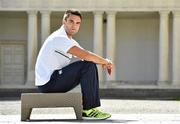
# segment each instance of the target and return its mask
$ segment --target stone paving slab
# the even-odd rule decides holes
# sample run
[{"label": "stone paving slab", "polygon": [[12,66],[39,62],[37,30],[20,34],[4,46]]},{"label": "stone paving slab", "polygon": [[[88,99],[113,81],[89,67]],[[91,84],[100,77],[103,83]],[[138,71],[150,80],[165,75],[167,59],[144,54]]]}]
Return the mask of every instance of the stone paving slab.
[{"label": "stone paving slab", "polygon": [[[180,114],[180,101],[173,101],[161,100],[163,101],[157,100],[128,100],[110,99],[102,99],[101,102],[101,108],[106,111],[112,113],[116,114],[127,113],[140,113],[138,114],[145,113],[158,113],[175,114]],[[0,115],[5,115],[20,114],[20,108],[21,104],[20,100],[14,100],[10,101],[0,101]],[[35,110],[35,114],[38,113],[49,113],[54,114],[52,113],[59,114],[57,113],[61,114],[63,110],[63,113],[71,113],[73,112],[68,109],[65,109],[55,108],[55,110],[53,109],[43,109],[43,112],[42,109],[36,110],[33,109],[34,112]]]},{"label": "stone paving slab", "polygon": [[98,120],[100,121],[94,120],[86,120],[78,121],[74,119],[75,116],[68,114],[63,115],[63,114],[58,115],[56,114],[41,115],[37,114],[39,115],[33,115],[36,116],[36,117],[29,121],[23,122],[20,121],[20,115],[0,115],[0,124],[33,124],[50,124],[48,123],[57,124],[76,123],[86,124],[86,123],[90,124],[103,123],[118,124],[116,123],[125,124],[180,124],[180,114],[112,114],[112,116],[110,119],[104,120]]},{"label": "stone paving slab", "polygon": [[75,120],[75,116],[74,112],[72,108],[49,108],[33,109],[31,117],[31,121],[27,122],[21,122],[20,119],[20,108],[21,102],[18,100],[12,100],[8,101],[4,100],[5,101],[0,101],[0,124],[27,124],[31,123],[36,124],[48,124],[50,123],[54,124],[59,123],[57,124],[66,123],[93,123],[91,124],[100,123],[109,123],[114,124],[118,123],[123,124],[180,124],[180,101],[173,101],[145,100],[130,100],[108,99],[102,99],[101,102],[101,109],[112,114],[112,116],[110,119],[103,121],[86,121],[88,120],[79,121]]}]

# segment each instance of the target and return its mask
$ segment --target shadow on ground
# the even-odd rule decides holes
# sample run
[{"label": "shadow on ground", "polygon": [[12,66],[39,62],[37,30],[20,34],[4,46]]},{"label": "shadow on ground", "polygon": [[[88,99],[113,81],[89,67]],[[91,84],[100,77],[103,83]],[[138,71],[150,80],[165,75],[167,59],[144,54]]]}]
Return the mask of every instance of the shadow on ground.
[{"label": "shadow on ground", "polygon": [[114,119],[100,120],[83,120],[69,119],[31,119],[27,121],[30,122],[66,122],[81,123],[123,123],[134,122],[138,120],[122,120]]}]

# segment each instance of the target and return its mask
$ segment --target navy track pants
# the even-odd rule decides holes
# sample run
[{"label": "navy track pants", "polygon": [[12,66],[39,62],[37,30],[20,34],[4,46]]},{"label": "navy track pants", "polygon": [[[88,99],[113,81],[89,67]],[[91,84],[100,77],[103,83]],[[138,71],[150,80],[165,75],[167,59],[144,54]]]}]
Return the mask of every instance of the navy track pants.
[{"label": "navy track pants", "polygon": [[83,109],[85,110],[93,108],[100,106],[99,88],[99,84],[98,73],[97,67],[95,63],[87,61],[77,61],[59,70],[55,70],[51,76],[51,77],[50,81],[46,84],[42,86],[38,86],[38,88],[41,92],[46,93],[63,93],[67,92],[71,90],[79,84],[81,85],[81,89],[83,102]]}]

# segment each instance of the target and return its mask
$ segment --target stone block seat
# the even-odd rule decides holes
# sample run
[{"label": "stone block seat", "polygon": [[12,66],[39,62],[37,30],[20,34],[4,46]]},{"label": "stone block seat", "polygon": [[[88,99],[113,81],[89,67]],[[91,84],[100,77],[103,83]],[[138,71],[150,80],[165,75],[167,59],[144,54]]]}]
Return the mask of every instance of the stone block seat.
[{"label": "stone block seat", "polygon": [[30,119],[31,112],[33,108],[46,108],[63,107],[73,107],[75,112],[76,118],[79,120],[83,119],[82,118],[82,94],[80,93],[22,93],[21,96],[21,121],[25,121]]}]

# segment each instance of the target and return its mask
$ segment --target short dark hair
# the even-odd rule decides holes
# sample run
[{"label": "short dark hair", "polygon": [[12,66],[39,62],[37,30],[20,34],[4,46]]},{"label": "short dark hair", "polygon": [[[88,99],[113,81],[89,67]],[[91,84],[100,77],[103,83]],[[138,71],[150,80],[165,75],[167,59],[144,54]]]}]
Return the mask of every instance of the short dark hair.
[{"label": "short dark hair", "polygon": [[79,16],[82,21],[82,16],[80,11],[76,10],[68,10],[64,13],[63,20],[67,20],[67,19],[70,15],[74,15]]}]

